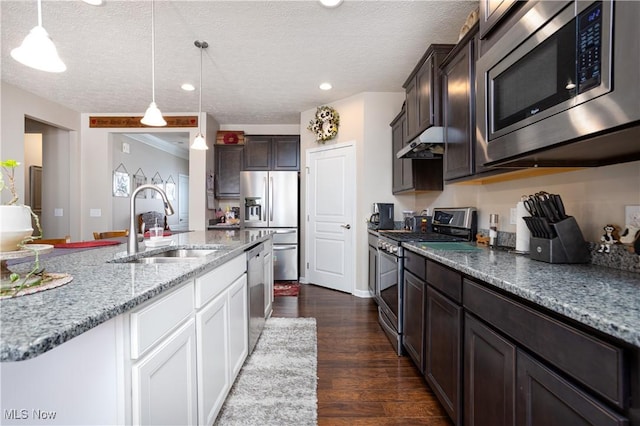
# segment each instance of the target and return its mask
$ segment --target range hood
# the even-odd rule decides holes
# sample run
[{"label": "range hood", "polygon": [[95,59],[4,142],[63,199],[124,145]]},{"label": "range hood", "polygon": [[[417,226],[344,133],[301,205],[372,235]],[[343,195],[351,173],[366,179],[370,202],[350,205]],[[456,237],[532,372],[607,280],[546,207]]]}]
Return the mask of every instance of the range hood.
[{"label": "range hood", "polygon": [[433,126],[426,129],[426,130],[396,153],[396,157],[399,159],[427,159],[440,158],[444,152],[444,137],[444,128],[439,126]]}]

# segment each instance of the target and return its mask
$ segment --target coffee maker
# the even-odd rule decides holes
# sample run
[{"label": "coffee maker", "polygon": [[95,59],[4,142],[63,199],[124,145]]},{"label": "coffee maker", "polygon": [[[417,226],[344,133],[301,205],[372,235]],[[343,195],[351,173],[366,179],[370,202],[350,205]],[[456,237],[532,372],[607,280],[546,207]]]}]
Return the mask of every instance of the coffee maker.
[{"label": "coffee maker", "polygon": [[394,229],[394,203],[373,203],[372,209],[373,213],[370,218],[370,222],[373,228],[377,230],[390,230]]}]

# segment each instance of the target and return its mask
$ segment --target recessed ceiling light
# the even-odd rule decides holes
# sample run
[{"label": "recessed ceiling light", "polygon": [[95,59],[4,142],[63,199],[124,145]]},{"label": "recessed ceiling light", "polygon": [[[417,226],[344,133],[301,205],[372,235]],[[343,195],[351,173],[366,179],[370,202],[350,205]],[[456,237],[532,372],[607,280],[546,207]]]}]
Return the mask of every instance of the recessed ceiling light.
[{"label": "recessed ceiling light", "polygon": [[188,83],[185,83],[181,85],[181,88],[186,91],[194,91],[195,89],[195,88],[192,84]]},{"label": "recessed ceiling light", "polygon": [[104,1],[102,0],[82,0],[86,3],[90,5],[96,6],[100,6],[104,4]]},{"label": "recessed ceiling light", "polygon": [[332,89],[332,85],[330,83],[326,82],[322,83],[321,83],[319,87],[320,89],[326,91]]},{"label": "recessed ceiling light", "polygon": [[344,0],[319,0],[322,5],[328,8],[333,8],[339,6],[342,2]]}]

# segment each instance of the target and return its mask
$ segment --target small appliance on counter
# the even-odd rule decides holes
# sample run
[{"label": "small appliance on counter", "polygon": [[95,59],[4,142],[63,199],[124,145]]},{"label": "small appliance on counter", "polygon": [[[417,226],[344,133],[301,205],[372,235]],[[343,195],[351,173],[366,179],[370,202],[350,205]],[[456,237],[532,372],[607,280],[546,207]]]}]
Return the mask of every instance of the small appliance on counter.
[{"label": "small appliance on counter", "polygon": [[373,229],[378,230],[389,230],[394,229],[394,203],[373,203],[373,214],[371,215],[369,220],[372,225]]}]

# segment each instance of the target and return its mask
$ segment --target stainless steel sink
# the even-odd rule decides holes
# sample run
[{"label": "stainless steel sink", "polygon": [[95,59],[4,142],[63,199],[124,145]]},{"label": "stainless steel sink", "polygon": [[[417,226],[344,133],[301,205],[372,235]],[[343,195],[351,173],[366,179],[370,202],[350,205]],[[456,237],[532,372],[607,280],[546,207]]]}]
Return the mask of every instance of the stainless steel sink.
[{"label": "stainless steel sink", "polygon": [[194,258],[203,257],[214,253],[220,250],[210,249],[174,249],[155,254],[145,258]]},{"label": "stainless steel sink", "polygon": [[187,261],[192,261],[215,253],[221,250],[213,249],[174,249],[130,260],[125,263],[153,264],[170,263],[177,263]]},{"label": "stainless steel sink", "polygon": [[197,260],[197,257],[146,257],[132,260],[126,263],[152,264],[178,263],[193,260]]}]

